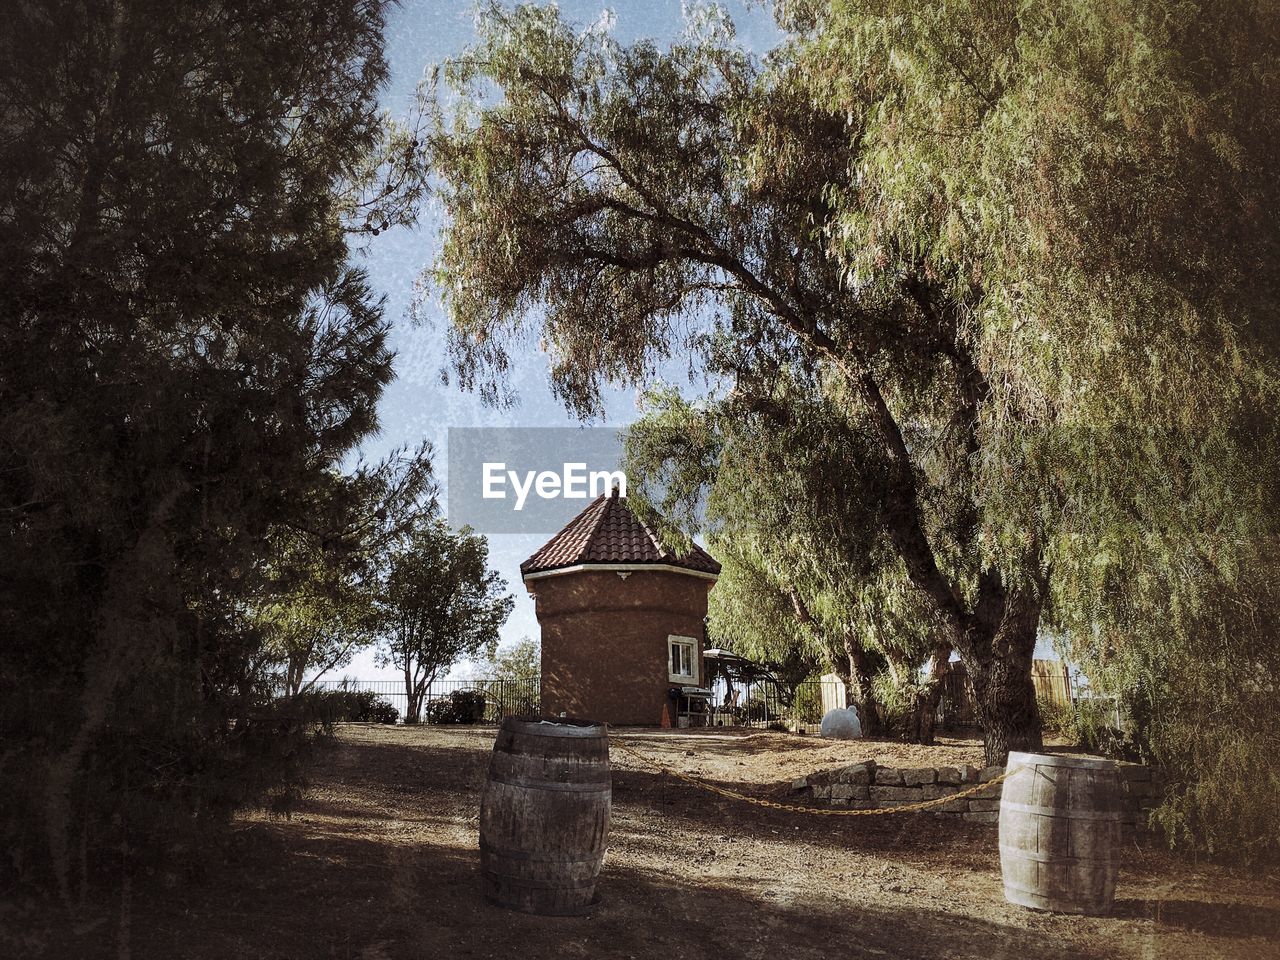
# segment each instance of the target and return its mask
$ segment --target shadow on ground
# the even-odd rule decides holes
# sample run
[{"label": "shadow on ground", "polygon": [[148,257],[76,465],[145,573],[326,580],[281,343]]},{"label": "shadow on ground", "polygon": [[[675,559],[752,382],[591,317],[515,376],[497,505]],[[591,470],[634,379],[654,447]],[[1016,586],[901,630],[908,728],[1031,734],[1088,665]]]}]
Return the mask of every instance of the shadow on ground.
[{"label": "shadow on ground", "polygon": [[1280,939],[1280,910],[1272,907],[1249,904],[1212,902],[1181,899],[1167,899],[1143,900],[1117,899],[1115,914],[1118,918],[1155,921],[1156,926],[1217,937],[1236,938],[1268,937]]},{"label": "shadow on ground", "polygon": [[[919,815],[837,819],[781,812],[718,799],[658,773],[620,770],[615,783],[615,842],[600,883],[601,902],[590,918],[543,918],[508,912],[480,900],[475,821],[488,756],[481,738],[469,738],[467,749],[423,743],[358,739],[339,743],[317,776],[315,789],[292,820],[242,822],[222,846],[109,883],[103,900],[73,919],[36,902],[0,903],[0,957],[219,960],[433,960],[437,958],[662,958],[666,960],[826,960],[831,957],[945,957],[960,960],[1016,960],[1165,955],[1172,937],[1179,941],[1178,957],[1225,956],[1221,940],[1209,951],[1204,936],[1226,937],[1231,956],[1263,956],[1277,923],[1276,909],[1199,901],[1184,887],[1181,900],[1121,900],[1116,919],[1060,918],[1008,909],[999,898],[995,832],[989,828]],[[760,873],[761,850],[743,857],[747,870],[716,874],[678,858],[693,847],[732,849],[750,843],[776,853],[774,873]],[[873,885],[870,869],[907,864],[935,880],[949,869],[956,883],[934,898]],[[802,863],[805,857],[850,865],[847,879],[817,880]]]},{"label": "shadow on ground", "polygon": [[318,830],[301,839],[264,825],[248,830],[237,850],[198,884],[175,890],[154,879],[135,882],[128,901],[80,919],[83,933],[50,927],[19,956],[211,960],[215,958],[413,960],[450,956],[479,957],[791,958],[805,960],[836,956],[995,958],[1062,958],[1088,956],[1042,933],[926,909],[840,909],[839,905],[771,901],[740,889],[675,883],[647,871],[606,869],[600,885],[601,901],[590,918],[545,918],[515,913],[484,903],[478,895],[478,856],[474,850],[435,845],[374,843]]}]

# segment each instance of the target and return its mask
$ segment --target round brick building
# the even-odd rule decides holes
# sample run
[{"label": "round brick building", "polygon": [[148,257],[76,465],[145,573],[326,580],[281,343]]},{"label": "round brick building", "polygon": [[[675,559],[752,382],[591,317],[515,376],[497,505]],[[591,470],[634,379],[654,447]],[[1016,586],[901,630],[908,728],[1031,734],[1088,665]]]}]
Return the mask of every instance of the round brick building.
[{"label": "round brick building", "polygon": [[[720,565],[699,546],[680,556],[663,547],[654,533],[633,514],[617,491],[598,498],[520,566],[523,580],[534,600],[541,631],[541,700],[544,713],[569,715],[624,725],[657,725],[698,697],[705,681],[703,654],[708,595],[720,573]],[[673,701],[672,690],[682,692]]]}]

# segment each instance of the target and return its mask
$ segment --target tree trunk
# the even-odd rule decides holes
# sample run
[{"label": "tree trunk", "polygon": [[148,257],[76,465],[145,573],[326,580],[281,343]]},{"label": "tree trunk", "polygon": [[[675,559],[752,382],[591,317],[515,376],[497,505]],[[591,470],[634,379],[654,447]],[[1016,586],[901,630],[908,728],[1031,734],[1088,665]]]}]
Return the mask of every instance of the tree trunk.
[{"label": "tree trunk", "polygon": [[404,724],[416,724],[420,721],[422,692],[414,682],[410,669],[406,666],[404,670],[404,677],[406,693],[406,711],[404,719]]},{"label": "tree trunk", "polygon": [[1041,724],[1031,672],[1042,601],[1034,592],[1014,590],[1002,598],[999,617],[990,628],[980,620],[962,633],[957,645],[972,685],[976,715],[982,730],[986,763],[990,765],[1005,765],[1009,751],[1038,751],[1042,746]]},{"label": "tree trunk", "polygon": [[927,745],[934,744],[937,711],[945,686],[945,680],[950,671],[950,658],[952,650],[949,642],[937,646],[931,653],[929,676],[916,687],[907,741]]},{"label": "tree trunk", "polygon": [[865,649],[853,631],[846,630],[843,637],[844,649],[849,661],[849,687],[858,710],[863,736],[874,736],[882,733],[882,723],[872,684],[872,675],[870,661]]},{"label": "tree trunk", "polygon": [[[913,458],[901,428],[865,358],[797,317],[782,317],[794,330],[834,363],[857,388],[871,414],[887,456],[890,478],[883,505],[887,532],[913,584],[932,600],[939,614],[955,633],[955,647],[965,665],[974,690],[975,710],[982,728],[987,765],[1004,765],[1010,750],[1038,750],[1042,744],[1040,721],[1030,671],[1043,599],[1047,592],[1049,575],[1036,531],[1031,532],[1019,574],[1029,577],[1032,582],[1009,587],[998,569],[988,567],[980,574],[975,602],[969,606],[964,591],[941,570],[923,519]],[[950,353],[959,373],[954,425],[966,431],[965,448],[971,462],[979,460],[979,411],[990,396],[990,387],[974,357],[964,348]],[[915,283],[907,291],[943,333],[958,333],[961,304],[953,302],[941,309],[928,288]],[[976,546],[978,509],[975,502],[957,531],[958,541]]]},{"label": "tree trunk", "polygon": [[296,696],[302,691],[302,681],[305,674],[306,662],[305,657],[300,657],[292,651],[288,656],[286,671],[286,677],[287,691],[290,696]]}]

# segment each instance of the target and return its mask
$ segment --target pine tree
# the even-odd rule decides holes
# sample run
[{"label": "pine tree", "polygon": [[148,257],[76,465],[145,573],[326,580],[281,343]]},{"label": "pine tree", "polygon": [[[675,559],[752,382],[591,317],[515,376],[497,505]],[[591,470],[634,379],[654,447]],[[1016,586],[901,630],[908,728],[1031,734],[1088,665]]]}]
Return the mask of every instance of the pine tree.
[{"label": "pine tree", "polygon": [[375,98],[385,78],[382,1],[252,4],[141,0],[89,3],[7,3],[0,39],[0,601],[0,727],[3,731],[6,833],[28,876],[51,876],[68,896],[72,846],[92,851],[216,819],[266,790],[291,794],[301,747],[289,723],[267,724],[266,654],[245,608],[267,590],[268,542],[283,528],[320,538],[340,536],[354,509],[330,488],[331,471],[376,424],[375,401],[393,373],[381,303],[350,259],[351,240],[406,215],[418,176],[408,172],[413,140],[381,119]]}]

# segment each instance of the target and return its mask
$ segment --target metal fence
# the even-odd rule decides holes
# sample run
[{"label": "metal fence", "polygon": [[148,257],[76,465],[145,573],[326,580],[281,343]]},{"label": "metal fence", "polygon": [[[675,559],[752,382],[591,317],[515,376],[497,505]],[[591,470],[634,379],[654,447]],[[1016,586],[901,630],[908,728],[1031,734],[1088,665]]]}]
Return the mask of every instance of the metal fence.
[{"label": "metal fence", "polygon": [[[483,697],[483,706],[471,722],[497,724],[509,716],[534,715],[540,713],[540,688],[538,679],[517,680],[494,678],[466,680],[436,680],[429,685],[423,696],[420,721],[425,723],[444,722],[441,718],[450,714],[450,707],[459,693],[474,692]],[[397,709],[403,722],[407,712],[408,700],[403,680],[381,680],[367,681],[344,679],[312,681],[308,689],[318,692],[332,691],[369,692]]]},{"label": "metal fence", "polygon": [[762,728],[780,724],[790,727],[817,728],[825,711],[833,707],[845,705],[843,684],[824,681],[806,681],[789,690],[774,682],[765,680],[737,681],[727,684],[722,680],[712,688],[713,694],[704,717],[691,717],[691,723],[712,726],[742,726]]},{"label": "metal fence", "polygon": [[[779,725],[814,732],[829,709],[848,705],[843,683],[827,681],[804,681],[790,691],[768,680],[718,682],[712,689],[712,695],[703,712],[689,716],[691,726],[737,726],[763,728]],[[483,697],[483,707],[474,699],[477,708],[473,723],[497,724],[509,716],[540,714],[540,686],[538,678],[523,680],[484,678],[469,680],[437,680],[429,686],[422,700],[421,723],[440,722],[451,713],[449,708],[456,695],[472,691]],[[939,722],[949,727],[976,725],[972,694],[963,669],[953,668],[946,678],[939,708]],[[317,691],[368,691],[397,709],[403,721],[409,703],[402,680],[357,680],[315,680],[308,688]],[[1045,674],[1038,672],[1031,677],[1040,698],[1071,703],[1077,692],[1066,673]]]}]

